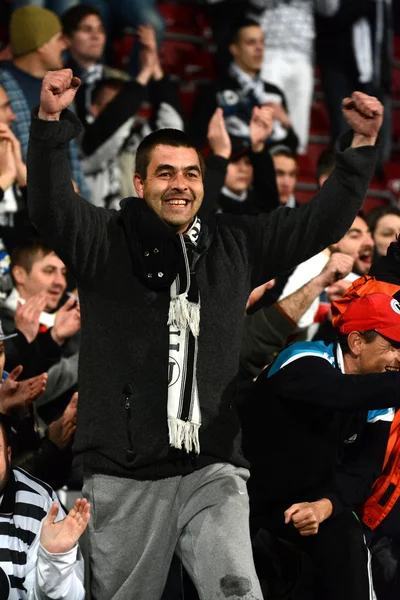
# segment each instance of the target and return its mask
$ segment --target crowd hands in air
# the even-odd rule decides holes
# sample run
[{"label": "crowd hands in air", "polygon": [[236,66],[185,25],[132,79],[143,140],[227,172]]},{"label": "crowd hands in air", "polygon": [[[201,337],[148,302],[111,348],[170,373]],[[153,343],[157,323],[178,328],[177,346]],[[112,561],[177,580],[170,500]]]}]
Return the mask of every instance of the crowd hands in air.
[{"label": "crowd hands in air", "polygon": [[[251,539],[239,544],[248,516],[242,506],[237,515],[228,507],[226,521],[215,522],[216,547],[227,558],[222,567],[249,581],[247,597],[261,599],[272,582],[267,568],[271,546],[263,545],[265,534],[272,538],[272,547],[288,565],[296,551],[288,549],[285,556],[280,549],[283,539],[311,556],[317,574],[309,598],[350,598],[355,586],[366,600],[368,554],[389,530],[393,555],[400,560],[400,541],[391,525],[373,534],[366,521],[377,480],[395,457],[384,453],[397,447],[397,375],[383,371],[399,371],[400,332],[392,338],[377,323],[377,335],[364,338],[372,311],[347,332],[346,310],[338,322],[336,302],[360,302],[359,278],[368,285],[380,280],[380,261],[391,243],[395,274],[388,286],[372,290],[386,315],[391,309],[384,303],[400,289],[395,237],[400,233],[400,212],[395,209],[365,216],[359,209],[374,171],[374,147],[385,116],[379,99],[358,90],[342,100],[343,121],[352,132],[338,139],[336,156],[333,151],[322,154],[315,173],[319,192],[307,209],[296,202],[297,152],[305,153],[308,136],[302,131],[303,118],[291,113],[290,92],[259,76],[264,69],[264,34],[258,22],[246,21],[233,32],[230,50],[233,64],[218,81],[199,90],[191,119],[186,119],[174,82],[161,65],[158,33],[151,25],[138,25],[136,35],[140,50],[133,56],[129,74],[107,66],[102,59],[107,38],[99,12],[90,6],[79,5],[63,16],[62,25],[53,13],[22,13],[14,19],[44,17],[50,36],[41,47],[34,37],[27,53],[14,28],[10,28],[13,59],[0,64],[0,426],[5,460],[1,484],[2,503],[12,491],[29,518],[36,493],[43,516],[35,527],[23,520],[15,503],[8,522],[29,531],[32,540],[24,549],[29,566],[23,573],[16,564],[7,567],[0,560],[9,587],[7,599],[16,598],[13,577],[22,573],[28,600],[90,598],[90,580],[84,576],[83,557],[92,564],[93,593],[97,600],[198,598],[191,584],[208,597],[227,596],[227,589],[212,587],[226,575],[214,564],[207,585],[186,556],[186,526],[176,534],[176,542],[162,540],[168,557],[176,547],[183,563],[156,569],[153,583],[132,574],[141,557],[151,553],[151,541],[130,537],[137,544],[130,573],[105,568],[98,547],[89,558],[81,539],[102,534],[113,566],[121,550],[115,551],[114,536],[126,535],[99,517],[113,510],[111,496],[100,510],[96,525],[89,520],[95,485],[102,485],[101,477],[132,483],[131,505],[120,503],[126,516],[137,512],[141,484],[175,481],[173,470],[163,475],[158,455],[137,463],[137,437],[147,453],[152,430],[138,434],[150,421],[138,412],[133,420],[134,374],[128,384],[121,380],[124,415],[128,415],[128,443],[116,442],[124,466],[103,468],[109,442],[100,449],[84,416],[88,388],[78,402],[78,359],[91,377],[88,357],[79,357],[82,335],[87,354],[120,335],[91,308],[90,290],[100,299],[104,290],[107,308],[113,307],[123,320],[130,292],[111,299],[106,254],[110,261],[111,230],[123,196],[143,196],[133,186],[134,160],[143,151],[143,141],[165,129],[167,135],[149,146],[145,174],[139,172],[154,209],[163,198],[189,198],[192,184],[175,158],[182,145],[198,161],[197,150],[207,148],[207,168],[200,189],[200,246],[207,226],[217,245],[207,247],[204,269],[210,272],[207,292],[200,274],[199,412],[207,416],[202,377],[213,381],[214,373],[203,372],[202,322],[206,331],[214,283],[223,277],[211,265],[210,253],[224,252],[237,275],[237,289],[226,292],[226,312],[244,318],[241,344],[231,340],[225,322],[214,335],[228,344],[247,391],[238,409],[243,428],[243,453],[250,463],[249,481]],[[185,441],[171,451],[172,438],[155,442],[165,450],[161,463],[176,464],[176,474],[188,483],[197,472],[205,474],[205,490],[218,478],[212,470],[218,462],[231,469],[247,469],[224,449],[234,447],[232,428],[221,426],[222,452],[209,443],[207,428],[217,418],[204,416],[199,426],[200,453],[191,452],[188,468]],[[51,165],[41,181],[32,171],[33,154],[44,152],[43,164],[65,146],[72,169],[65,180],[65,156],[60,163],[60,172]],[[140,281],[142,300],[158,294],[133,268],[121,275],[133,251],[126,240],[121,265],[115,265],[116,290],[124,277]],[[290,485],[279,477],[286,467],[285,452],[276,458],[278,442],[295,455],[300,444],[298,471],[304,475]],[[74,436],[82,427],[77,453],[103,456],[91,465],[90,479],[80,466],[72,468]],[[317,557],[354,539],[354,557],[346,554],[329,568]],[[157,170],[152,171],[156,147],[168,147],[168,175],[157,189]],[[395,575],[376,591],[378,600],[392,600],[393,589],[398,585],[400,565]],[[109,404],[90,417],[115,428]],[[29,112],[22,112],[9,84],[10,76],[25,97]],[[70,501],[66,510],[53,489],[87,495]],[[244,556],[240,567],[221,541],[230,527],[233,555]],[[170,132],[188,130],[197,146],[185,138],[168,142]],[[62,137],[66,127],[84,127],[76,141]],[[41,81],[39,87],[26,89],[20,70]],[[373,392],[384,384],[391,399],[374,401]],[[232,497],[219,490],[216,505],[223,511]],[[197,560],[212,569],[202,548],[200,530]],[[358,425],[350,423],[343,398],[350,403]],[[175,231],[189,233],[195,214]],[[67,237],[54,208],[72,227]],[[236,472],[225,475],[239,489],[241,476]],[[181,571],[184,564],[193,582],[182,584]],[[301,415],[297,432],[289,417],[297,412]],[[33,127],[27,156],[27,136],[32,111]],[[135,240],[145,256],[153,249],[142,246],[140,234]],[[380,376],[367,393],[367,377]],[[71,190],[60,190],[59,181],[71,181]],[[162,539],[163,524],[150,525]],[[228,388],[228,375],[214,376]],[[85,246],[93,226],[93,247]],[[332,569],[344,572],[332,583]],[[62,52],[67,48],[68,60],[62,64]],[[171,210],[179,222],[180,207]],[[350,512],[356,507],[362,524]],[[386,236],[381,235],[379,223],[384,222]],[[354,375],[360,376],[360,387],[354,385]],[[250,555],[252,542],[257,570]],[[315,372],[316,391],[309,377]],[[358,573],[350,583],[349,571]],[[118,543],[129,548],[129,539]]]}]

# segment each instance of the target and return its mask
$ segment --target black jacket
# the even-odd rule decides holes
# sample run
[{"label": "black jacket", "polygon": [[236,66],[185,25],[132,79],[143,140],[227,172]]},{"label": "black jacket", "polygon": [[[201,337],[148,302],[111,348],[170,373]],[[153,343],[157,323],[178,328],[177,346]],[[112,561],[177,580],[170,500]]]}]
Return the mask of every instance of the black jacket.
[{"label": "black jacket", "polygon": [[369,497],[374,482],[381,472],[391,423],[384,420],[367,424],[367,411],[400,404],[400,376],[397,372],[362,375],[346,375],[324,358],[305,356],[291,362],[269,377],[267,369],[262,372],[241,411],[244,434],[244,454],[251,463],[252,473],[249,490],[255,513],[268,510],[268,503],[276,510],[279,505],[281,514],[293,503],[317,500],[324,497],[331,499],[335,513],[341,512],[343,506],[361,503]]},{"label": "black jacket", "polygon": [[[162,272],[164,268],[163,249],[145,259],[145,247],[138,242],[137,262],[133,264],[121,221],[121,212],[97,208],[86,202],[73,191],[67,155],[67,142],[79,133],[79,121],[66,109],[58,122],[44,122],[33,116],[28,161],[29,181],[28,204],[31,218],[41,235],[68,267],[78,282],[82,318],[78,418],[74,451],[83,457],[86,469],[141,479],[156,479],[189,472],[204,465],[221,461],[239,465],[247,464],[241,454],[240,426],[235,409],[236,386],[244,309],[251,289],[303,261],[339,239],[348,229],[361,205],[374,169],[376,150],[373,146],[338,152],[335,171],[314,199],[297,209],[280,209],[258,217],[216,216],[203,224],[194,260],[194,266],[201,297],[201,332],[199,338],[197,377],[203,424],[200,431],[201,455],[196,459],[168,446],[167,415],[168,332],[167,319],[170,297],[169,289],[155,292],[134,274],[145,261],[153,261],[149,271]],[[131,408],[124,408],[128,388]],[[144,202],[132,198],[131,203]]]}]

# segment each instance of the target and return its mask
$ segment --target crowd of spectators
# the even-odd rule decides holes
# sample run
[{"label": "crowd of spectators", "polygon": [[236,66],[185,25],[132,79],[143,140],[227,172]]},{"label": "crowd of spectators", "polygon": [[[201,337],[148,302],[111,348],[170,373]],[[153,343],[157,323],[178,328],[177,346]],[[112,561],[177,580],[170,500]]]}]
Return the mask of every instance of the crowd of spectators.
[{"label": "crowd of spectators", "polygon": [[[0,597],[5,598],[91,600],[90,560],[97,551],[93,579],[93,600],[113,591],[115,600],[140,599],[129,587],[130,574],[122,588],[109,587],[108,553],[124,557],[108,530],[122,536],[129,495],[127,484],[115,490],[115,520],[107,515],[98,543],[88,551],[85,530],[95,527],[86,498],[74,499],[96,483],[78,454],[98,454],[105,478],[118,462],[95,437],[111,416],[100,405],[100,374],[119,391],[118,411],[128,415],[128,445],[115,441],[127,464],[115,466],[123,482],[130,468],[137,469],[141,488],[137,506],[143,521],[125,550],[136,557],[139,532],[147,542],[142,555],[154,552],[153,569],[165,572],[162,600],[212,599],[200,566],[189,556],[189,542],[182,534],[174,559],[161,532],[169,510],[153,514],[150,498],[163,494],[160,482],[182,472],[190,490],[193,475],[211,467],[216,493],[225,493],[213,451],[246,489],[244,470],[249,460],[250,532],[257,575],[225,581],[222,558],[216,557],[213,573],[221,577],[221,597],[260,598],[256,582],[258,577],[265,600],[360,599],[394,600],[400,594],[400,422],[398,379],[400,364],[400,207],[388,202],[365,212],[363,187],[374,175],[381,176],[392,153],[392,82],[393,32],[398,32],[391,0],[208,0],[195,4],[211,25],[216,78],[196,87],[192,109],[185,112],[179,82],[163,62],[163,44],[169,28],[154,0],[60,0],[48,1],[9,0],[0,71],[0,570]],[[215,280],[205,278],[200,264],[214,242],[200,242],[199,263],[170,280],[172,266],[161,261],[156,236],[148,232],[153,218],[129,208],[126,198],[147,198],[151,153],[166,146],[182,158],[195,147],[200,167],[189,167],[190,177],[203,179],[205,198],[183,243],[186,262],[193,260],[200,229],[206,223],[238,273],[220,274],[226,302],[236,307],[229,319],[217,304],[209,326],[210,357],[205,359],[196,327],[171,329],[180,296],[189,297],[189,318],[209,303]],[[167,347],[167,324],[161,322],[152,302],[171,280],[177,288],[169,309],[169,384],[184,371],[197,397],[196,366],[198,347],[200,364],[220,365],[220,382],[198,370],[199,389],[224,396],[234,388],[235,401],[221,407],[221,414],[202,417],[219,423],[222,438],[214,446],[208,431],[199,457],[194,457],[199,438],[187,427],[180,441],[173,442],[170,392],[168,396],[168,427],[174,460],[136,421],[152,426],[151,406],[132,413],[132,406],[147,385],[151,399],[160,369],[146,382],[141,348],[105,348],[106,331],[129,327],[149,307],[156,362],[162,355],[157,326]],[[330,122],[330,145],[320,152],[314,174],[319,198],[338,203],[325,212],[312,201],[304,211],[296,195],[303,157],[308,153],[316,62]],[[360,132],[350,116],[368,96],[385,107],[375,165],[367,150],[353,143],[356,159],[344,150]],[[42,118],[45,74],[62,70],[63,80],[51,92],[61,99],[67,79],[72,99],[61,129]],[[144,242],[145,251],[128,277],[124,258],[112,253],[113,267],[105,267],[110,243],[105,230],[113,219],[123,224],[125,251],[135,259]],[[130,349],[138,384],[124,381],[97,358],[111,352],[123,364]],[[125,31],[134,39],[124,70],[113,64],[113,40]],[[249,251],[257,271],[243,284],[249,244],[259,242],[256,218],[267,224],[262,256]],[[230,535],[244,550],[234,559],[246,565],[246,543],[241,539],[243,513],[232,511],[239,528]],[[134,454],[135,437],[162,456],[153,474],[150,456]],[[184,339],[195,366],[187,376],[188,356],[174,356],[173,334]],[[196,522],[192,528],[203,553],[213,524]],[[237,410],[244,436],[226,450],[224,423],[238,434]],[[89,323],[95,306],[105,323],[81,334],[81,317]],[[175,207],[197,201],[188,194],[162,197]],[[151,178],[176,176],[168,157]],[[210,330],[222,322],[224,329],[216,352]],[[199,429],[194,399],[185,423]],[[113,494],[113,483],[98,481],[99,495]],[[176,244],[166,238],[163,242],[175,266]],[[227,367],[237,341],[241,339],[240,359]],[[138,339],[146,334],[145,317],[138,319]],[[41,196],[48,204],[42,212],[32,202]],[[115,269],[120,287],[114,291],[110,282]],[[149,585],[144,566],[136,578]],[[89,417],[88,382],[94,387]],[[80,414],[81,388],[87,407]],[[172,486],[166,492],[169,501],[176,494]],[[246,240],[237,223],[246,223]],[[380,323],[390,309],[392,321]],[[189,395],[183,382],[182,403]],[[139,306],[133,290],[145,299]],[[68,155],[69,171],[61,160]]]}]

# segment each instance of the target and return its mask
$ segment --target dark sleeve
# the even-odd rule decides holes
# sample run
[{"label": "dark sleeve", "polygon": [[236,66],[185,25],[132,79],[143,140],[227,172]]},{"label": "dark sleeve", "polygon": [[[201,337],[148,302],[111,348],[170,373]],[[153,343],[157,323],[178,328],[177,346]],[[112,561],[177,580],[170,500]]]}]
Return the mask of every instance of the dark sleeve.
[{"label": "dark sleeve", "polygon": [[65,263],[79,284],[90,279],[106,262],[108,251],[108,226],[113,212],[92,205],[74,191],[71,180],[71,172],[68,155],[68,143],[81,132],[80,122],[70,110],[64,110],[59,121],[45,121],[37,118],[37,108],[32,116],[27,164],[28,172],[28,207],[31,220],[43,239]]},{"label": "dark sleeve", "polygon": [[253,180],[253,189],[256,207],[261,212],[269,212],[276,208],[280,205],[273,160],[266,146],[263,151],[258,153],[250,152],[250,159],[252,163],[254,171]]},{"label": "dark sleeve", "polygon": [[124,86],[114,100],[108,104],[104,110],[95,121],[86,128],[81,141],[81,146],[83,151],[86,156],[90,156],[103,144],[114,135],[117,130],[129,119],[135,115],[139,109],[145,96],[146,87],[135,81],[129,81],[124,84]]},{"label": "dark sleeve", "polygon": [[9,372],[19,365],[23,365],[24,369],[21,379],[26,379],[48,371],[48,369],[60,360],[62,352],[62,348],[51,338],[50,331],[44,333],[40,333],[30,344],[20,331],[16,337],[7,340],[6,364],[6,368]]},{"label": "dark sleeve", "polygon": [[335,478],[335,485],[339,496],[344,504],[352,506],[356,506],[362,504],[368,499],[372,492],[372,487],[377,478],[382,474],[382,469],[389,437],[391,422],[383,421],[379,421],[371,423],[366,423],[359,440],[355,445],[351,444],[346,454],[344,459],[338,468]]},{"label": "dark sleeve", "polygon": [[240,226],[244,229],[247,239],[246,244],[250,253],[250,260],[253,267],[251,286],[255,287],[273,278],[278,274],[287,271],[341,239],[350,227],[362,204],[375,168],[377,148],[373,146],[342,149],[352,142],[350,132],[340,138],[340,145],[336,155],[336,167],[317,194],[307,203],[295,208],[281,207],[268,214],[263,214],[256,217],[241,217]]},{"label": "dark sleeve", "polygon": [[168,104],[183,121],[184,116],[183,109],[179,98],[178,87],[167,75],[164,75],[162,79],[156,81],[152,80],[148,87],[149,93],[149,97],[152,107],[153,107],[151,119],[150,119],[153,129],[159,129],[160,125],[157,121],[157,114],[161,103]]},{"label": "dark sleeve", "polygon": [[337,368],[333,368],[329,361],[323,358],[309,356],[294,360],[269,377],[268,385],[276,395],[294,402],[298,401],[335,409],[349,410],[360,409],[371,410],[400,405],[400,374],[396,372],[377,373],[361,375],[342,374]]},{"label": "dark sleeve", "polygon": [[192,113],[188,129],[188,134],[195,144],[197,148],[202,149],[207,145],[207,137],[208,125],[211,118],[217,107],[216,90],[215,86],[212,85],[201,88],[194,101]]},{"label": "dark sleeve", "polygon": [[203,202],[199,211],[199,215],[202,220],[207,220],[208,217],[215,212],[215,209],[218,202],[222,187],[224,186],[228,164],[228,160],[222,157],[211,154],[207,162],[206,170],[204,180],[204,197]]},{"label": "dark sleeve", "polygon": [[13,460],[13,465],[22,468],[35,477],[45,482],[54,489],[59,489],[67,484],[72,462],[72,453],[68,450],[62,451],[51,441],[46,438],[40,440],[38,449],[26,450],[18,454]]},{"label": "dark sleeve", "polygon": [[296,329],[297,325],[279,309],[278,305],[274,305],[267,308],[263,308],[251,315],[247,315],[244,321],[240,359],[240,365],[244,371],[253,377],[257,377],[261,371],[265,368],[286,345],[288,336]]}]

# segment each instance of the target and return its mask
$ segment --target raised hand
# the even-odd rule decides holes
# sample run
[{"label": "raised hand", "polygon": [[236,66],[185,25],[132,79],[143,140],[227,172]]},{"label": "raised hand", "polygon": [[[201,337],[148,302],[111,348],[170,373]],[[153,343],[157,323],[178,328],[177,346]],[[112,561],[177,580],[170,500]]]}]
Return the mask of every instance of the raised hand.
[{"label": "raised hand", "polygon": [[155,33],[153,26],[143,24],[138,26],[137,32],[138,38],[142,45],[147,49],[153,52],[157,53],[157,45]]},{"label": "raised hand", "polygon": [[72,442],[73,436],[76,430],[76,419],[78,399],[78,392],[75,392],[60,418],[48,425],[48,438],[62,450],[64,449]]},{"label": "raised hand", "polygon": [[[14,158],[14,165],[16,172],[13,179],[17,179],[19,185],[22,187],[26,186],[26,166],[24,162],[22,157],[21,146],[19,141],[14,134],[8,125],[4,123],[0,123],[0,141],[7,140],[11,143],[12,151]],[[1,174],[1,168],[0,171]]]},{"label": "raised hand", "polygon": [[334,252],[331,256],[328,262],[320,273],[319,277],[324,286],[327,287],[340,280],[344,279],[351,271],[354,265],[355,257],[341,252]]},{"label": "raised hand", "polygon": [[253,107],[252,117],[250,123],[250,137],[253,152],[261,152],[264,148],[265,142],[271,134],[273,129],[273,109],[269,106],[265,106],[261,107]]},{"label": "raised hand", "polygon": [[58,120],[62,111],[70,105],[73,101],[80,84],[79,78],[74,77],[71,69],[60,69],[62,70],[51,71],[47,73],[43,80],[42,85],[40,99],[39,118],[46,120]]},{"label": "raised hand", "polygon": [[74,297],[70,297],[67,301],[58,311],[56,315],[54,325],[51,331],[51,335],[54,341],[60,345],[62,345],[67,339],[75,334],[81,328],[80,306]]},{"label": "raised hand", "polygon": [[232,149],[230,138],[225,126],[223,112],[222,108],[217,108],[209,122],[207,136],[209,145],[214,155],[229,159]]},{"label": "raised hand", "polygon": [[12,147],[10,140],[2,138],[4,139],[0,139],[0,186],[3,191],[7,189],[13,184],[16,179],[17,175],[17,169]]},{"label": "raised hand", "polygon": [[273,112],[273,118],[281,123],[286,129],[290,129],[290,120],[289,116],[287,112],[281,103],[275,102],[269,102],[264,105],[270,108]]},{"label": "raised hand", "polygon": [[354,132],[354,137],[352,146],[355,147],[362,145],[371,145],[375,144],[377,137],[383,121],[383,114],[384,110],[382,105],[377,98],[369,96],[361,92],[353,92],[350,98],[345,98],[342,103],[343,114],[347,122]]},{"label": "raised hand", "polygon": [[39,331],[40,323],[39,321],[41,312],[45,309],[47,301],[46,293],[44,291],[32,296],[23,304],[19,301],[14,318],[15,326],[25,337],[30,344],[37,336]]},{"label": "raised hand", "polygon": [[90,518],[90,505],[85,498],[77,499],[74,506],[65,518],[59,521],[55,522],[59,509],[58,504],[54,504],[50,509],[48,514],[43,522],[41,531],[40,542],[44,549],[53,554],[65,553],[73,549],[86,528]]},{"label": "raised hand", "polygon": [[142,49],[140,53],[140,60],[141,70],[138,76],[137,81],[143,85],[146,85],[151,77],[157,80],[161,79],[163,76],[163,72],[160,63],[157,47],[155,32],[153,27],[149,25],[140,25],[137,30],[138,34],[138,38],[142,46]]},{"label": "raised hand", "polygon": [[4,414],[9,414],[18,409],[24,408],[28,406],[42,394],[45,390],[47,382],[47,372],[35,377],[18,382],[17,380],[24,368],[20,365],[13,369],[0,388],[0,412]]}]

